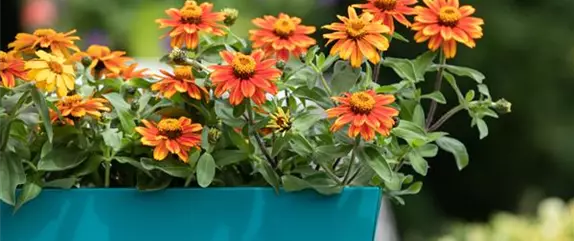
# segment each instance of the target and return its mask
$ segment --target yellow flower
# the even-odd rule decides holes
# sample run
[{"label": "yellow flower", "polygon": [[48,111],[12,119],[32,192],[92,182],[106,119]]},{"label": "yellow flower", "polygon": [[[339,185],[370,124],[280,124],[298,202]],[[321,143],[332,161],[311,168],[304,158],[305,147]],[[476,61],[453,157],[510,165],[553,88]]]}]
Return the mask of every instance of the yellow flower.
[{"label": "yellow flower", "polygon": [[37,87],[49,92],[56,90],[58,96],[62,97],[67,95],[68,91],[73,90],[75,85],[75,72],[72,64],[66,62],[66,59],[61,55],[55,55],[49,54],[42,50],[36,52],[38,59],[27,61],[25,64],[26,69],[29,69],[28,76],[30,80],[36,81],[36,85]]},{"label": "yellow flower", "polygon": [[270,115],[271,119],[266,128],[270,128],[270,129],[275,131],[275,132],[283,134],[289,130],[291,129],[292,124],[292,120],[290,115],[290,111],[285,112],[282,108],[278,107],[276,113]]}]

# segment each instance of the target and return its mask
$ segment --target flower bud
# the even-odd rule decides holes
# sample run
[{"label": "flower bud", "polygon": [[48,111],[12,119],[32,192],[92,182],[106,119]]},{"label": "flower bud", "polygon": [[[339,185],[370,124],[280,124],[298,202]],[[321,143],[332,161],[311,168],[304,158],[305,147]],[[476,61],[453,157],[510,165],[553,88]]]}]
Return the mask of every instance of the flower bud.
[{"label": "flower bud", "polygon": [[170,60],[176,64],[182,65],[186,65],[187,54],[186,51],[181,49],[177,47],[174,47],[168,56]]},{"label": "flower bud", "polygon": [[284,70],[284,69],[286,65],[285,61],[281,60],[278,60],[276,63],[276,68],[280,70]]},{"label": "flower bud", "polygon": [[91,65],[92,61],[92,59],[91,58],[86,56],[87,57],[82,57],[81,60],[82,65],[85,67],[87,67]]},{"label": "flower bud", "polygon": [[221,131],[215,128],[210,128],[208,134],[208,142],[213,145],[216,144],[219,139],[221,135]]},{"label": "flower bud", "polygon": [[512,103],[503,98],[501,99],[500,99],[491,105],[499,114],[506,114],[511,112],[511,109]]},{"label": "flower bud", "polygon": [[238,13],[239,14],[237,9],[230,8],[226,8],[222,10],[222,13],[224,13],[225,17],[224,21],[223,21],[226,26],[231,26],[234,24],[238,17]]}]

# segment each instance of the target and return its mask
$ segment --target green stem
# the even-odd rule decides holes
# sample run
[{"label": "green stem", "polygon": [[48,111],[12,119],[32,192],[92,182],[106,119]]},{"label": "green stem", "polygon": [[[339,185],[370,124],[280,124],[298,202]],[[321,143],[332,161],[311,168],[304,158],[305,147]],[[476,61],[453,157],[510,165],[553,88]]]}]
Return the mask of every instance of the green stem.
[{"label": "green stem", "polygon": [[35,173],[37,170],[36,165],[31,162],[27,160],[24,160],[23,163],[27,164],[31,169],[32,167],[32,169]]},{"label": "green stem", "polygon": [[440,118],[434,124],[428,128],[428,131],[434,131],[441,127],[446,121],[460,111],[464,109],[464,106],[462,105],[458,105],[446,113]]},{"label": "green stem", "polygon": [[317,73],[319,74],[323,85],[328,95],[331,97],[333,96],[332,92],[323,74],[321,73]]},{"label": "green stem", "polygon": [[339,184],[343,184],[341,179],[327,166],[323,165],[323,163],[319,162],[317,162],[318,166],[319,166],[323,169],[328,176],[334,180]]},{"label": "green stem", "polygon": [[191,174],[186,180],[184,186],[185,187],[189,187],[190,184],[193,178],[193,174]]},{"label": "green stem", "polygon": [[[446,63],[446,57],[443,53],[442,48],[438,50],[441,52],[439,53],[440,57],[439,69],[438,69],[435,82],[435,91],[440,91],[442,83],[443,76],[444,66]],[[438,103],[434,100],[432,100],[427,116],[426,125],[427,129],[429,128],[433,121],[433,120],[436,110]]]},{"label": "green stem", "polygon": [[105,166],[105,186],[107,189],[110,185],[110,181],[111,167],[111,162],[110,160],[106,160],[104,164]]},{"label": "green stem", "polygon": [[189,58],[185,58],[185,60],[186,64],[190,65],[203,71],[209,74],[213,71],[208,68],[208,67],[193,59]]},{"label": "green stem", "polygon": [[254,114],[252,109],[250,100],[247,100],[246,108],[248,113],[247,113],[249,129],[249,132],[252,133],[255,138],[258,145],[261,151],[264,155],[266,159],[271,165],[274,168],[276,168],[278,163],[276,163],[274,159],[271,156],[266,148],[264,143],[258,132],[253,127]]},{"label": "green stem", "polygon": [[347,185],[351,182],[350,181],[349,179],[352,171],[353,165],[354,167],[354,162],[356,154],[357,148],[359,146],[360,142],[360,137],[355,138],[355,142],[352,151],[351,157],[349,161],[349,164],[344,176],[343,181],[344,184]]}]

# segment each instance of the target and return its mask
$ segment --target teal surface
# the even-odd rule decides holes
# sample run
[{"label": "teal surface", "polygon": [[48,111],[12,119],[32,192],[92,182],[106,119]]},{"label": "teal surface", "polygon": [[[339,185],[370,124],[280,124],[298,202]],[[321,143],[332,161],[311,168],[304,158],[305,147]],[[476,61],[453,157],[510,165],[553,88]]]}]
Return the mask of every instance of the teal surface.
[{"label": "teal surface", "polygon": [[12,208],[2,204],[0,208],[0,240],[5,241],[178,241],[373,241],[381,193],[379,188],[346,188],[341,195],[331,196],[322,196],[311,191],[275,194],[271,188],[210,188],[206,189],[171,189],[155,192],[141,192],[130,189],[94,189],[46,190],[36,199],[27,204],[14,214]]}]

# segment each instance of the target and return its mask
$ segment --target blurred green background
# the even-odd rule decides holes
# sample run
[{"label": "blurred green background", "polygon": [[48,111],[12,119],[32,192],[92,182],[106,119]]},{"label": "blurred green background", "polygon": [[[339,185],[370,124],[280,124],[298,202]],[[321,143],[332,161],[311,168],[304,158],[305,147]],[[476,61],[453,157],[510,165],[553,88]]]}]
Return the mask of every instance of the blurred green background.
[{"label": "blurred green background", "polygon": [[[490,134],[485,140],[479,141],[477,131],[469,127],[470,119],[461,113],[445,126],[448,132],[465,142],[471,157],[471,164],[460,173],[448,154],[443,154],[430,161],[431,167],[421,194],[406,198],[407,206],[394,206],[397,225],[404,240],[427,240],[432,235],[439,235],[453,221],[485,221],[497,211],[505,211],[527,213],[534,212],[539,201],[546,197],[554,196],[566,199],[574,197],[574,109],[569,107],[574,98],[574,17],[574,0],[459,0],[464,4],[471,4],[477,9],[476,16],[485,18],[484,36],[473,50],[460,46],[455,63],[480,70],[485,74],[493,96],[504,97],[513,103],[513,112],[499,120],[489,120]],[[129,55],[137,57],[157,57],[169,51],[167,39],[158,40],[165,31],[158,29],[154,19],[164,17],[164,9],[181,6],[182,0],[101,0],[96,1],[78,0],[71,1],[37,0],[2,0],[2,49],[14,37],[9,30],[28,31],[36,27],[51,26],[63,32],[75,27],[83,40],[82,47],[92,43],[106,44],[115,49],[126,50]],[[239,36],[247,36],[247,31],[252,28],[251,19],[266,14],[274,15],[283,12],[303,18],[303,24],[319,26],[335,21],[335,14],[346,14],[346,6],[362,0],[213,0],[216,9],[231,7],[240,10],[240,17],[233,29]],[[426,50],[426,46],[402,43],[394,41],[387,55],[395,57],[413,57]],[[389,83],[397,81],[391,71],[385,70],[382,82]],[[400,26],[397,31],[411,39],[414,33]],[[473,84],[468,80],[460,83],[463,87]],[[448,107],[442,105],[438,112],[445,112]],[[455,99],[454,94],[447,92],[447,98]],[[315,36],[319,40],[322,33],[320,29]],[[5,20],[7,14],[14,20]],[[11,9],[20,11],[11,14]]]}]

